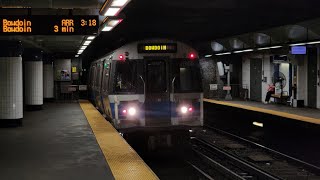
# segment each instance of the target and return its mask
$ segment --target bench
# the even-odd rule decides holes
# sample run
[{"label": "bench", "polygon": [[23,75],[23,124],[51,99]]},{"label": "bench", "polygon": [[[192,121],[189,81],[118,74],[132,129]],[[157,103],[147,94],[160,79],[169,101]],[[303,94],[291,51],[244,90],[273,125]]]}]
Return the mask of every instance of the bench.
[{"label": "bench", "polygon": [[289,101],[290,103],[290,96],[281,94],[271,94],[271,97],[275,99],[275,100],[279,100],[280,101],[275,101],[275,103],[284,104],[286,104],[287,105]]}]

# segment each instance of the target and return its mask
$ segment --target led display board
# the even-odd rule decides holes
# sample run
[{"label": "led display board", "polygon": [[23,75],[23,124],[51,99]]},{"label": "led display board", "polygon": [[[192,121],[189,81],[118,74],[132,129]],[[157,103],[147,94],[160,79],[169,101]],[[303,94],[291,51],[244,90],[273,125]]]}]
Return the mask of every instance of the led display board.
[{"label": "led display board", "polygon": [[307,49],[306,51],[306,46],[292,46],[291,49],[291,54],[296,55],[305,55],[307,52],[306,53]]},{"label": "led display board", "polygon": [[92,35],[98,32],[99,25],[99,21],[98,16],[58,16],[50,15],[36,15],[32,16],[0,16],[0,35]]},{"label": "led display board", "polygon": [[145,43],[143,44],[138,44],[138,53],[176,53],[177,51],[177,44],[175,43]]}]

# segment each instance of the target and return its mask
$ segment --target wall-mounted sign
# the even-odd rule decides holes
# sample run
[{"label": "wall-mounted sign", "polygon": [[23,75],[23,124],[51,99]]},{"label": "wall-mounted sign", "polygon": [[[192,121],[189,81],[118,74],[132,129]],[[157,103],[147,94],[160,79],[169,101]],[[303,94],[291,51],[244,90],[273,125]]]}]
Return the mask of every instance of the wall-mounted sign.
[{"label": "wall-mounted sign", "polygon": [[79,91],[86,91],[87,89],[87,85],[79,85]]},{"label": "wall-mounted sign", "polygon": [[210,84],[210,90],[218,90],[218,84]]},{"label": "wall-mounted sign", "polygon": [[223,86],[223,90],[227,91],[231,90],[231,86]]},{"label": "wall-mounted sign", "polygon": [[97,34],[99,26],[99,21],[98,16],[65,16],[43,15],[35,15],[33,16],[0,16],[0,35],[88,35]]},{"label": "wall-mounted sign", "polygon": [[143,44],[138,44],[138,53],[176,53],[177,51],[177,44],[175,43],[145,43]]},{"label": "wall-mounted sign", "polygon": [[292,46],[291,49],[291,54],[296,55],[303,55],[307,54],[307,50],[306,46]]},{"label": "wall-mounted sign", "polygon": [[270,56],[271,62],[273,63],[277,63],[275,64],[280,63],[287,63],[288,61],[288,57],[285,55],[273,55],[275,56]]},{"label": "wall-mounted sign", "polygon": [[77,71],[77,67],[72,67],[72,73],[76,73]]}]

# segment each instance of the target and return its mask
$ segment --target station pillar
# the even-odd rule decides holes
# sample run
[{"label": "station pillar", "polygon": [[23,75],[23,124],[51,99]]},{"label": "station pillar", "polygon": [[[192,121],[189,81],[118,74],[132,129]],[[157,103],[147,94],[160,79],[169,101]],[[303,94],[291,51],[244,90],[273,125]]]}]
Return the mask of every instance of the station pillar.
[{"label": "station pillar", "polygon": [[43,101],[43,69],[42,52],[40,51],[34,51],[36,52],[29,53],[25,56],[24,57],[24,65],[25,95],[25,104],[27,109],[30,110],[38,110],[42,109]]},{"label": "station pillar", "polygon": [[49,59],[47,59],[43,61],[44,65],[43,63],[43,97],[45,101],[48,100],[53,100],[54,98],[54,77],[53,62]]},{"label": "station pillar", "polygon": [[4,122],[5,121],[16,122],[20,125],[22,125],[23,111],[23,87],[22,64],[22,54],[23,50],[21,42],[13,41],[0,41],[0,101],[0,121]]}]

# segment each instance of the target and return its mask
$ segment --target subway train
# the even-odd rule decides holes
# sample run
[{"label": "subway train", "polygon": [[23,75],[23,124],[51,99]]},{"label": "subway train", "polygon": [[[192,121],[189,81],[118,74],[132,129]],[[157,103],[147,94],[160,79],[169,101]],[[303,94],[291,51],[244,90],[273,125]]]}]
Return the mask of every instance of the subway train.
[{"label": "subway train", "polygon": [[103,115],[108,120],[112,123],[115,128],[122,131],[133,128],[161,128],[176,127],[189,128],[203,126],[203,98],[200,69],[199,61],[197,52],[192,48],[184,43],[176,41],[163,39],[153,39],[130,43],[105,55],[99,59],[92,62],[90,66],[88,87],[90,100]]}]

